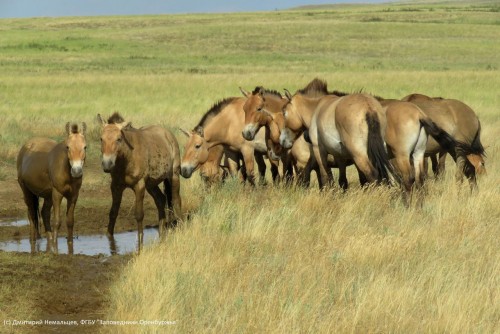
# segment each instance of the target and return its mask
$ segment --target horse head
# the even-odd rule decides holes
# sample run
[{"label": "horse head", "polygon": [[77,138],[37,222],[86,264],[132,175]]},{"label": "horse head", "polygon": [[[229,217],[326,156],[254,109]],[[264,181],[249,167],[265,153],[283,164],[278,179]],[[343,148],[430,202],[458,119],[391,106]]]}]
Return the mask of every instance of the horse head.
[{"label": "horse head", "polygon": [[115,166],[117,157],[124,153],[125,150],[134,149],[126,135],[126,130],[131,129],[131,124],[123,119],[118,113],[114,113],[107,121],[102,120],[100,114],[98,117],[102,124],[101,144],[102,164],[103,171],[107,173],[111,172]]},{"label": "horse head", "polygon": [[273,118],[271,114],[267,109],[267,103],[266,99],[264,95],[265,91],[263,87],[256,87],[252,93],[246,91],[240,87],[242,93],[247,99],[243,107],[245,114],[245,126],[242,132],[243,137],[247,140],[253,140],[258,130],[263,126],[269,123]]},{"label": "horse head", "polygon": [[204,132],[202,127],[198,126],[192,131],[180,130],[188,137],[188,141],[185,145],[184,153],[183,157],[181,161],[181,175],[185,178],[190,178],[192,174],[199,166],[207,161],[209,156],[209,146],[204,136]]},{"label": "horse head", "polygon": [[66,125],[66,131],[67,137],[65,141],[68,159],[70,164],[71,169],[70,172],[72,177],[77,178],[82,177],[83,173],[83,167],[86,156],[86,141],[85,137],[86,127],[86,123],[82,122],[81,127],[75,123],[72,124],[68,122]]}]

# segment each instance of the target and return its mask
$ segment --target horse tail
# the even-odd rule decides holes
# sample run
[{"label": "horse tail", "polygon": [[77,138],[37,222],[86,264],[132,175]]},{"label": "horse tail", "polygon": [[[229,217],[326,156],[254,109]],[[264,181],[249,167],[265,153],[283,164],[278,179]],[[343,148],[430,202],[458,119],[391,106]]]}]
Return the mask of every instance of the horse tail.
[{"label": "horse tail", "polygon": [[384,141],[382,137],[380,123],[378,116],[375,112],[368,112],[365,117],[368,127],[367,150],[369,160],[377,172],[377,179],[379,183],[383,181],[388,182],[390,178],[390,175],[395,175],[386,150]]},{"label": "horse tail", "polygon": [[424,128],[427,133],[431,136],[438,142],[440,146],[448,152],[452,151],[460,144],[449,134],[441,128],[427,116],[425,116],[420,118],[420,123]]},{"label": "horse tail", "polygon": [[484,148],[480,140],[481,125],[478,119],[478,131],[477,131],[475,136],[471,143],[471,150],[470,154],[475,154],[484,157],[486,157],[486,153]]}]

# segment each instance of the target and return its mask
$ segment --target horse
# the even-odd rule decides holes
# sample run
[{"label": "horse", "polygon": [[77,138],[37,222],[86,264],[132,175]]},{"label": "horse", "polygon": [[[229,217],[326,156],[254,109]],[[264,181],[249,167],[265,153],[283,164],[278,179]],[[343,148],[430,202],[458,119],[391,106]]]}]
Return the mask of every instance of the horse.
[{"label": "horse", "polygon": [[[456,180],[460,182],[464,176],[468,179],[471,189],[477,188],[477,183],[476,176],[486,172],[484,157],[485,157],[485,151],[480,139],[481,125],[477,116],[469,106],[459,100],[451,99],[447,99],[439,97],[433,98],[420,94],[412,94],[401,99],[415,104],[427,114],[437,125],[448,133],[458,142],[462,144],[457,146],[450,154],[457,164]],[[444,170],[444,164],[446,152],[433,140],[429,140],[426,152],[426,155],[431,157],[435,174],[438,174]],[[438,166],[435,154],[440,155],[439,164]]]},{"label": "horse", "polygon": [[250,141],[254,139],[256,132],[265,126],[266,132],[266,145],[268,150],[268,154],[274,161],[281,160],[283,167],[283,176],[289,183],[293,178],[293,171],[296,159],[292,156],[292,152],[297,153],[297,147],[303,142],[299,141],[295,150],[282,150],[279,146],[279,126],[274,120],[275,115],[280,115],[282,108],[286,101],[279,92],[273,90],[269,90],[260,86],[255,88],[253,92],[249,92],[240,87],[240,90],[247,99],[243,106],[245,114],[245,127],[243,128],[242,135],[245,139]]},{"label": "horse", "polygon": [[[57,236],[61,223],[60,214],[62,198],[66,198],[67,208],[66,217],[68,253],[73,254],[73,238],[74,212],[82,182],[83,168],[86,155],[86,142],[85,137],[86,123],[80,125],[67,123],[66,128],[67,139],[59,143],[51,139],[38,137],[29,140],[21,148],[17,157],[17,170],[18,182],[22,190],[25,203],[28,209],[28,219],[30,223],[30,235],[31,251],[35,252],[35,239],[40,238],[39,227],[39,199],[44,198],[41,214],[46,233],[48,250],[53,245],[57,253]],[[50,219],[52,205],[54,209],[54,221],[51,227]]]},{"label": "horse", "polygon": [[[238,152],[242,155],[247,179],[251,185],[255,186],[254,167],[254,158],[257,162],[262,181],[263,181],[266,166],[263,155],[267,155],[267,150],[264,137],[266,131],[259,131],[256,136],[256,140],[252,141],[245,140],[241,135],[244,125],[244,113],[243,108],[246,98],[231,97],[222,100],[213,105],[203,116],[198,124],[192,131],[182,130],[188,139],[185,145],[185,150],[181,164],[181,175],[186,178],[190,178],[193,173],[197,169],[208,160],[209,150],[213,147],[219,145],[224,145],[232,151]],[[273,180],[278,176],[277,166],[272,164],[271,169]]]},{"label": "horse", "polygon": [[[346,175],[347,160],[352,159],[358,170],[361,183],[388,181],[393,171],[385,147],[384,139],[386,124],[385,114],[381,105],[374,97],[368,94],[358,93],[342,96],[330,94],[312,98],[299,92],[293,96],[286,90],[286,96],[289,100],[284,109],[284,114],[286,121],[286,127],[280,136],[280,142],[285,148],[290,147],[297,133],[308,129],[310,139],[313,146],[314,155],[319,164],[320,172],[320,188],[332,183],[333,176],[328,165],[328,154],[332,154],[339,168],[339,185],[345,190],[348,186]],[[317,87],[320,91],[327,92],[325,82]]]},{"label": "horse", "polygon": [[[105,122],[98,113],[97,117],[102,126],[101,140],[102,168],[104,172],[111,174],[111,182],[112,204],[109,214],[109,221],[106,235],[113,240],[114,229],[124,190],[129,187],[135,194],[135,217],[138,229],[138,243],[140,251],[143,243],[143,220],[144,216],[143,205],[144,196],[146,190],[154,200],[158,213],[160,235],[164,234],[164,229],[174,227],[181,218],[181,204],[179,175],[180,171],[180,153],[178,143],[174,135],[169,131],[157,125],[146,126],[138,129],[132,127],[131,122],[126,122],[120,114],[115,112]],[[164,194],[159,187],[161,182],[164,186]],[[168,215],[165,214],[165,206],[167,206]]]},{"label": "horse", "polygon": [[401,175],[404,194],[406,204],[409,205],[414,185],[418,188],[422,187],[425,178],[424,157],[426,151],[429,134],[441,146],[443,150],[449,151],[454,149],[459,144],[447,133],[436,125],[419,107],[412,103],[394,100],[382,100],[381,103],[385,109],[387,124],[386,132],[384,137],[390,158],[394,159],[396,167]]}]

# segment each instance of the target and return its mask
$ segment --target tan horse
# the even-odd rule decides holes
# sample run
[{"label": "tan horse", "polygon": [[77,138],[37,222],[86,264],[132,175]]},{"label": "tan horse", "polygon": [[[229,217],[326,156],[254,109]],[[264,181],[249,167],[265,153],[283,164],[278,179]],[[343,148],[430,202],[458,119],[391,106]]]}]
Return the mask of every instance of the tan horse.
[{"label": "tan horse", "polygon": [[[209,150],[213,147],[219,145],[224,145],[232,151],[236,151],[241,153],[244,162],[245,172],[248,181],[254,186],[254,159],[258,159],[257,161],[261,175],[261,181],[265,172],[265,164],[262,155],[267,153],[264,136],[264,131],[259,131],[254,141],[248,141],[243,138],[241,134],[244,127],[244,117],[243,105],[247,99],[234,97],[232,98],[227,98],[215,104],[202,118],[193,131],[182,130],[189,139],[185,146],[185,150],[181,165],[181,173],[183,177],[188,178],[203,164],[208,160]],[[272,168],[273,180],[276,176],[278,167]]]},{"label": "tan horse", "polygon": [[289,101],[283,109],[287,127],[281,132],[280,142],[285,148],[290,147],[298,134],[308,129],[315,157],[319,164],[320,172],[320,188],[332,182],[333,176],[328,165],[328,154],[332,154],[339,169],[339,184],[343,189],[347,189],[346,167],[350,158],[354,161],[360,175],[360,183],[388,180],[392,170],[384,144],[383,140],[386,124],[384,110],[378,101],[373,97],[367,94],[353,94],[341,97],[334,95],[324,95],[327,91],[325,83],[315,79],[304,90],[315,90],[319,92],[318,97],[311,97],[302,90],[292,96],[287,90],[286,95]]},{"label": "tan horse", "polygon": [[[458,181],[462,180],[464,175],[469,181],[471,188],[477,188],[476,175],[481,174],[486,172],[484,161],[485,151],[480,140],[481,125],[477,116],[471,108],[462,102],[454,99],[433,98],[420,94],[412,94],[403,98],[402,100],[412,102],[425,112],[437,125],[448,133],[458,142],[464,145],[458,145],[454,151],[450,152],[458,167],[456,177]],[[444,163],[446,151],[441,148],[437,142],[433,140],[429,140],[426,152],[433,160],[433,168],[436,174],[444,169]],[[435,167],[436,161],[435,154],[440,154],[440,168]]]},{"label": "tan horse", "polygon": [[[74,212],[80,189],[82,183],[83,167],[86,155],[85,123],[79,128],[77,124],[67,123],[66,128],[67,137],[62,143],[46,138],[33,138],[23,145],[17,157],[17,164],[18,182],[22,190],[25,202],[28,208],[28,217],[30,224],[30,240],[32,253],[35,249],[35,239],[40,237],[39,230],[39,197],[44,199],[41,214],[47,237],[47,246],[49,250],[53,244],[57,253],[57,235],[61,224],[60,215],[61,200],[65,197],[67,204],[67,210],[66,214],[68,253],[73,254],[73,238]],[[52,228],[50,222],[51,209],[54,206],[54,223]]]},{"label": "tan horse", "polygon": [[436,140],[443,149],[447,151],[454,150],[458,143],[447,133],[440,128],[418,107],[413,103],[394,100],[388,100],[380,102],[385,106],[387,124],[386,134],[384,138],[389,152],[389,156],[395,160],[395,165],[400,173],[402,178],[402,182],[405,192],[406,203],[409,204],[411,197],[414,184],[418,188],[422,186],[425,178],[424,160],[429,134]]},{"label": "tan horse", "polygon": [[[114,113],[106,122],[98,114],[98,118],[103,125],[101,139],[102,165],[104,172],[111,174],[112,207],[109,214],[108,235],[112,238],[116,221],[122,198],[123,191],[127,188],[131,188],[135,194],[135,218],[137,222],[138,232],[139,250],[143,242],[143,220],[144,216],[143,205],[145,190],[152,196],[158,211],[160,236],[165,227],[173,227],[181,217],[181,205],[179,173],[180,169],[180,156],[178,143],[174,135],[169,131],[159,126],[154,125],[135,129],[118,114]],[[159,188],[159,183],[163,183],[165,195]],[[167,207],[168,217],[165,213],[165,204]]]},{"label": "tan horse", "polygon": [[250,141],[254,139],[257,131],[264,127],[266,132],[266,144],[268,151],[268,155],[276,161],[279,160],[282,162],[283,170],[283,176],[287,182],[293,180],[293,171],[296,159],[292,156],[292,152],[297,152],[298,146],[304,141],[299,141],[294,144],[296,146],[295,150],[282,150],[279,144],[279,126],[273,119],[280,115],[282,108],[287,101],[279,92],[265,89],[262,87],[256,87],[253,92],[248,92],[240,87],[242,94],[247,98],[243,108],[245,115],[245,126],[242,132],[243,137]]}]

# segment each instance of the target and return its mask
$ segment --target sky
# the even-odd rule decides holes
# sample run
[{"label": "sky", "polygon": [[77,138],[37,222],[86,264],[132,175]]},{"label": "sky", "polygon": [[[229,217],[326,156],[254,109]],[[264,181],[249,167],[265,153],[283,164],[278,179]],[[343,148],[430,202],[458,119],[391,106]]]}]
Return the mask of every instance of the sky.
[{"label": "sky", "polygon": [[315,0],[311,1],[303,0],[270,0],[266,1],[258,0],[162,0],[0,0],[0,18],[52,17],[67,16],[125,15],[156,14],[197,13],[235,12],[252,11],[266,11],[278,9],[286,9],[303,5],[343,3],[366,3],[385,2],[389,0]]}]

